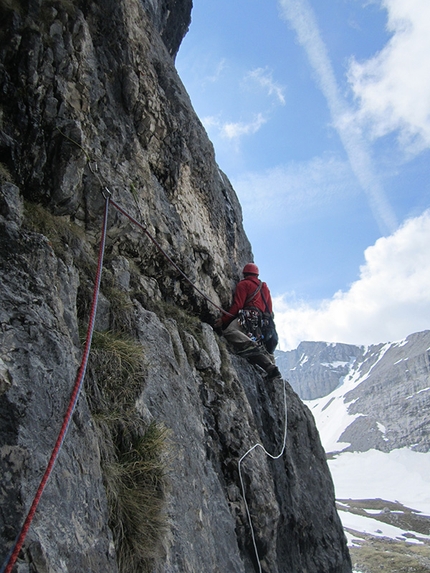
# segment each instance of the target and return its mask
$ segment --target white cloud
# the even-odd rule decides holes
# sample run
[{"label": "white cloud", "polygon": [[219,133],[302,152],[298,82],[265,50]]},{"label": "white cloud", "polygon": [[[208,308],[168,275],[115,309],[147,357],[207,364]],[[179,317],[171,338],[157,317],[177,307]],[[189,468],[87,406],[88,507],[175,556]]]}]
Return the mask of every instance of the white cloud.
[{"label": "white cloud", "polygon": [[305,50],[311,65],[316,75],[317,81],[328,105],[334,126],[341,140],[348,157],[352,169],[368,199],[370,207],[383,234],[394,231],[397,226],[395,215],[388,201],[373,164],[371,156],[354,115],[348,108],[345,101],[340,93],[328,53],[319,31],[318,25],[314,14],[307,0],[279,0],[283,15],[296,32],[299,42]]},{"label": "white cloud", "polygon": [[268,95],[270,96],[274,95],[278,101],[281,105],[285,105],[284,88],[278,84],[273,80],[272,73],[268,68],[258,68],[251,71],[245,76],[245,80],[251,80],[255,82],[263,88],[267,90]]},{"label": "white cloud", "polygon": [[221,136],[230,139],[236,139],[242,137],[242,136],[256,133],[266,122],[268,120],[260,113],[258,113],[251,122],[232,122],[224,123],[221,129]]},{"label": "white cloud", "polygon": [[324,208],[332,208],[334,202],[345,199],[358,192],[358,187],[355,182],[348,164],[333,157],[316,157],[307,162],[293,162],[288,165],[280,166],[261,172],[246,172],[232,182],[240,200],[246,220],[250,223],[255,222],[260,226],[268,223],[272,228],[278,224],[284,226],[290,222],[313,217]]},{"label": "white cloud", "polygon": [[242,149],[243,141],[250,138],[258,132],[268,121],[268,116],[262,113],[249,113],[249,121],[227,121],[222,112],[216,115],[201,117],[201,120],[207,132],[217,151],[217,160],[221,162],[224,170],[228,171],[227,164],[236,169],[243,159],[242,154]]},{"label": "white cloud", "polygon": [[284,350],[296,348],[301,341],[305,340],[362,344],[368,344],[398,340],[414,332],[430,328],[430,209],[419,217],[409,220],[391,236],[378,239],[374,245],[365,250],[365,263],[360,269],[360,278],[352,284],[348,292],[337,292],[332,299],[323,301],[317,306],[296,302],[288,302],[292,298],[286,295],[274,299],[275,318],[280,338],[280,348]]},{"label": "white cloud", "polygon": [[359,118],[369,125],[374,136],[378,137],[394,131],[399,131],[403,142],[411,150],[418,151],[430,146],[430,80],[429,65],[430,43],[430,2],[426,0],[382,0],[382,6],[387,10],[388,16],[387,28],[393,35],[384,48],[372,58],[362,63],[352,60],[349,71],[349,80],[360,105]]},{"label": "white cloud", "polygon": [[242,137],[256,133],[267,121],[264,115],[259,112],[250,122],[223,122],[219,117],[209,116],[202,119],[202,123],[208,131],[214,128],[222,138],[230,140],[238,140]]},{"label": "white cloud", "polygon": [[212,74],[208,75],[204,78],[202,83],[203,85],[207,82],[211,83],[215,83],[218,82],[227,66],[226,59],[222,58],[216,65],[214,70]]}]

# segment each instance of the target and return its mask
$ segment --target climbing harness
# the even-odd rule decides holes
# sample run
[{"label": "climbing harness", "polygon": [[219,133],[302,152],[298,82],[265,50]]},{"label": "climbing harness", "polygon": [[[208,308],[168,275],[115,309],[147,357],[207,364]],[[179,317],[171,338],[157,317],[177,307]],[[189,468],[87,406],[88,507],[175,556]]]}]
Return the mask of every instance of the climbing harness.
[{"label": "climbing harness", "polygon": [[[253,341],[262,346],[272,355],[278,343],[278,336],[273,318],[273,313],[270,312],[267,302],[262,289],[263,284],[260,280],[256,290],[246,298],[243,309],[239,310],[238,315],[238,321],[249,338]],[[248,306],[255,298],[260,291],[265,307],[265,312],[253,306]]]},{"label": "climbing harness", "polygon": [[283,379],[283,391],[285,419],[284,426],[283,444],[280,453],[276,455],[269,453],[261,443],[257,443],[248,450],[238,461],[238,469],[242,492],[242,496],[244,501],[247,516],[252,538],[254,550],[259,569],[259,573],[262,573],[262,570],[253,527],[252,520],[249,508],[246,498],[245,488],[241,468],[242,462],[251,452],[257,448],[261,448],[266,455],[267,456],[274,460],[279,459],[283,454],[286,448],[287,432],[287,411],[286,388],[286,381]]},{"label": "climbing harness", "polygon": [[262,324],[262,313],[259,309],[255,308],[245,308],[238,311],[238,321],[239,325],[243,328],[247,336],[252,340],[260,344],[262,343],[262,332],[261,328]]}]

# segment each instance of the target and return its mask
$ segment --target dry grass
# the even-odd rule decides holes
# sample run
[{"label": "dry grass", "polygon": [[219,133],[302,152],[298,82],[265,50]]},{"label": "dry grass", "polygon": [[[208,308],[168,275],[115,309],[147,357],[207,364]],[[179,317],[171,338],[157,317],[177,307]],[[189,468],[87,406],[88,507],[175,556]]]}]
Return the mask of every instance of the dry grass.
[{"label": "dry grass", "polygon": [[93,402],[92,407],[96,410],[100,409],[104,410],[111,409],[113,405],[123,411],[134,407],[134,402],[142,389],[144,381],[144,356],[142,346],[126,335],[112,332],[100,332],[94,331],[92,349],[89,364],[92,374],[92,378],[97,384],[99,407]]},{"label": "dry grass", "polygon": [[15,11],[19,13],[23,13],[23,4],[22,0],[0,0],[0,11]]},{"label": "dry grass", "polygon": [[28,230],[45,235],[49,240],[55,253],[60,257],[68,246],[75,247],[77,251],[82,251],[82,244],[85,239],[85,233],[83,229],[77,225],[71,222],[69,216],[55,216],[49,210],[38,204],[32,203],[25,201],[24,203],[25,225]]},{"label": "dry grass", "polygon": [[117,449],[115,460],[107,461],[104,465],[104,476],[110,511],[110,522],[116,546],[120,571],[129,573],[151,571],[153,563],[159,554],[160,541],[167,529],[167,518],[163,511],[167,461],[169,457],[168,430],[163,426],[152,422],[142,436],[128,436],[129,450]]},{"label": "dry grass", "polygon": [[146,426],[135,409],[135,402],[142,390],[144,382],[144,358],[142,346],[124,334],[112,332],[95,332],[89,366],[89,378],[88,399],[98,431],[103,473],[110,515],[110,526],[113,533],[120,573],[150,573],[159,553],[162,539],[167,529],[167,520],[164,510],[164,495],[167,484],[167,470],[170,464],[169,432],[164,425],[153,422]]},{"label": "dry grass", "polygon": [[12,182],[13,180],[12,176],[9,169],[5,163],[0,162],[0,183],[8,182]]},{"label": "dry grass", "polygon": [[112,286],[107,286],[103,291],[105,295],[109,300],[111,305],[111,327],[114,332],[130,332],[132,329],[132,320],[131,315],[133,308],[133,304],[129,296],[124,292]]},{"label": "dry grass", "polygon": [[427,545],[420,545],[399,541],[382,538],[377,538],[367,535],[364,537],[360,532],[360,537],[359,546],[349,548],[354,570],[363,573],[430,573],[430,547]]}]

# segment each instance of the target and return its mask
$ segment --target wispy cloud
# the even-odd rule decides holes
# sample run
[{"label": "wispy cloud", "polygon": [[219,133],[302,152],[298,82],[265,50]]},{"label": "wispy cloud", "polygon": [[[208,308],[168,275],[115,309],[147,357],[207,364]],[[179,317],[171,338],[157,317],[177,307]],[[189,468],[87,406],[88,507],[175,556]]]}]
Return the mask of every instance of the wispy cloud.
[{"label": "wispy cloud", "polygon": [[214,128],[219,129],[221,124],[221,120],[220,120],[219,116],[206,116],[202,118],[201,119],[201,120],[205,128],[209,131]]},{"label": "wispy cloud", "polygon": [[341,95],[337,83],[326,47],[321,37],[314,13],[306,0],[279,0],[283,15],[295,30],[299,41],[305,50],[311,65],[316,75],[317,81],[326,100],[332,119],[333,124],[338,133],[346,152],[352,169],[367,197],[374,216],[382,232],[392,232],[397,226],[396,219],[373,165],[370,153],[352,112]]},{"label": "wispy cloud", "polygon": [[410,151],[417,152],[430,146],[430,76],[428,63],[430,51],[430,2],[426,0],[383,0],[382,4],[387,11],[388,17],[387,28],[393,35],[385,47],[372,58],[362,63],[352,60],[349,71],[349,79],[353,90],[360,103],[359,118],[368,125],[374,137],[379,137],[394,131],[399,131],[401,141]]},{"label": "wispy cloud", "polygon": [[228,139],[235,139],[240,137],[244,135],[247,135],[255,133],[266,123],[267,119],[260,113],[258,113],[251,122],[232,122],[226,123],[222,126],[221,131],[222,136]]},{"label": "wispy cloud", "polygon": [[202,119],[202,123],[208,131],[215,129],[222,138],[230,140],[238,140],[242,137],[256,133],[267,121],[267,119],[262,113],[258,113],[248,122],[225,122],[220,119],[220,117],[213,116],[209,116]]},{"label": "wispy cloud", "polygon": [[249,224],[268,225],[272,228],[314,217],[325,209],[331,210],[334,202],[350,199],[352,195],[359,192],[359,187],[353,183],[353,177],[349,164],[334,157],[316,157],[307,162],[295,162],[260,172],[247,172],[232,181],[234,187],[240,199],[244,214]]},{"label": "wispy cloud", "polygon": [[303,340],[368,344],[391,341],[401,339],[413,332],[429,329],[430,303],[429,279],[430,275],[430,258],[428,252],[430,241],[430,209],[419,217],[409,220],[392,235],[378,240],[365,251],[365,264],[361,267],[359,280],[353,283],[347,292],[338,291],[331,300],[325,300],[317,306],[295,301],[292,295],[285,295],[274,300],[275,318],[281,341],[281,349],[285,350],[295,348]]},{"label": "wispy cloud", "polygon": [[285,105],[284,88],[273,80],[273,73],[267,68],[257,68],[247,73],[244,80],[250,80],[257,83],[260,86],[266,90],[269,96],[274,96],[281,105]]},{"label": "wispy cloud", "polygon": [[225,58],[223,58],[216,64],[214,69],[211,74],[207,75],[203,78],[203,84],[210,83],[216,83],[221,78],[224,71],[227,67],[227,62]]},{"label": "wispy cloud", "polygon": [[[258,112],[252,110],[261,105],[261,101],[257,101],[253,97],[251,106],[241,110],[241,115],[250,117],[244,121],[229,121],[224,118],[221,112],[215,116],[207,116],[202,118],[202,122],[212,137],[217,137],[232,142],[238,152],[240,141],[242,138],[255,134],[270,120],[271,114],[270,107],[266,104],[267,110]],[[272,72],[267,68],[258,68],[245,73],[240,77],[234,79],[228,89],[236,93],[239,98],[240,89],[247,83],[251,82],[264,90],[264,98],[268,96],[275,99],[277,104],[285,105],[284,88],[274,81]],[[216,71],[213,76],[208,76],[204,78],[204,82],[211,81],[216,82],[221,77],[224,70],[228,67],[225,60],[221,60],[218,64]]]}]

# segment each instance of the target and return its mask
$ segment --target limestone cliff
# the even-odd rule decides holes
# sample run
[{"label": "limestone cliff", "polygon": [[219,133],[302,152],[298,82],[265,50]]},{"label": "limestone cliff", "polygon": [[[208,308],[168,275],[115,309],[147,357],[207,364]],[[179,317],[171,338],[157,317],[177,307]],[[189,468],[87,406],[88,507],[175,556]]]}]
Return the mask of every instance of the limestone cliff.
[{"label": "limestone cliff", "polygon": [[[240,205],[228,180],[215,163],[213,149],[175,70],[174,57],[190,21],[191,0],[53,0],[0,0],[0,182],[0,341],[0,564],[6,559],[31,504],[62,423],[82,353],[82,340],[88,323],[106,193],[138,220],[185,274],[215,305],[227,306],[242,265],[253,257],[242,226]],[[19,572],[56,573],[139,571],[182,573],[259,571],[238,475],[238,459],[258,441],[275,454],[282,447],[284,426],[283,386],[280,381],[268,385],[250,364],[232,354],[210,326],[219,311],[196,291],[139,228],[111,207],[93,347],[85,383],[66,437],[19,556]],[[244,462],[244,479],[262,572],[346,573],[352,570],[342,528],[336,512],[332,482],[312,416],[287,383],[288,428],[285,455],[273,462],[256,449]]]}]

